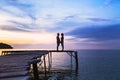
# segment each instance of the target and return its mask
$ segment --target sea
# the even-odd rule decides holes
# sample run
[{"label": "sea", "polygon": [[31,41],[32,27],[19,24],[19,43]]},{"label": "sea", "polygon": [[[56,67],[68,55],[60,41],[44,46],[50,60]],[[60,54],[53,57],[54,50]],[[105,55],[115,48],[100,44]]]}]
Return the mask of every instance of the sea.
[{"label": "sea", "polygon": [[66,68],[71,69],[69,68],[73,69],[71,71],[70,73],[69,70],[67,74],[67,70],[63,76],[62,74],[62,78],[58,80],[120,80],[120,50],[77,50],[78,52],[78,60],[79,60],[78,62],[79,64],[77,73],[75,70],[74,72],[75,64],[74,57],[72,60],[72,68],[71,67],[71,63],[71,59],[69,55],[64,53],[59,53],[53,54],[53,66],[54,68],[58,68],[58,73],[60,68],[60,72],[62,67],[63,70],[63,68],[68,69]]},{"label": "sea", "polygon": [[51,76],[57,77],[58,79],[59,80],[120,80],[120,50],[77,50],[78,54],[78,63],[79,63],[78,67],[78,71],[75,70],[75,61],[74,56],[72,59],[68,54],[64,53],[53,53],[52,56],[52,68],[53,72]]}]

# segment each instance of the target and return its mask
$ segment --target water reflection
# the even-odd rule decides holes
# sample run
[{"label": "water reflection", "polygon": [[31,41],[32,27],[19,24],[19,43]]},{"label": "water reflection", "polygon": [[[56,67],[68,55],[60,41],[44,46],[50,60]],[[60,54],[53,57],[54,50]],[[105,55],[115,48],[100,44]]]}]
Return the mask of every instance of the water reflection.
[{"label": "water reflection", "polygon": [[[75,66],[75,62],[73,61],[76,61],[67,54],[68,53],[63,53],[59,52],[61,53],[58,52],[56,53],[52,53],[52,62],[51,66],[52,64],[50,71],[49,71],[48,67],[49,69],[48,65],[49,67],[49,60],[47,56],[46,57],[47,69],[47,73],[44,77],[44,73],[43,72],[43,75],[41,71],[40,72],[40,78],[48,78],[46,80],[49,78],[55,78],[55,77],[59,80],[77,80],[75,79],[76,77]],[[44,67],[44,62],[42,66]],[[42,70],[41,69],[40,67],[39,70]],[[71,60],[72,59],[72,62]],[[44,72],[44,69],[43,71]]]}]

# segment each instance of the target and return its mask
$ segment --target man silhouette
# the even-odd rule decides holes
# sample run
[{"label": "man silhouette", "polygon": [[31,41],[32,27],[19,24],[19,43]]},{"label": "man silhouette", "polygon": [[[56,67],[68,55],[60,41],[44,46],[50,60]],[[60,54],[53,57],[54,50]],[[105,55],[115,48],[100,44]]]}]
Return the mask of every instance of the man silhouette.
[{"label": "man silhouette", "polygon": [[62,50],[64,50],[64,35],[65,34],[61,33],[61,42]]},{"label": "man silhouette", "polygon": [[59,33],[57,33],[57,38],[56,36],[57,44],[57,52],[58,50],[58,46],[59,48],[60,42]]}]

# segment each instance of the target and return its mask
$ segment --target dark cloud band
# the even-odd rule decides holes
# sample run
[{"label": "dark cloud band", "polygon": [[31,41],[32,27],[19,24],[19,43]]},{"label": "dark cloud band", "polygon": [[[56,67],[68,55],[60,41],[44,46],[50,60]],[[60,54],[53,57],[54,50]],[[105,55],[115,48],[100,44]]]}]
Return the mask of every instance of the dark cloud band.
[{"label": "dark cloud band", "polygon": [[86,27],[81,28],[77,28],[65,34],[69,35],[76,36],[74,37],[81,38],[88,38],[99,41],[106,40],[120,39],[120,34],[119,36],[120,32],[120,24],[116,24],[114,25],[108,25],[103,27],[102,25],[101,27],[99,26],[100,27],[96,26]]}]

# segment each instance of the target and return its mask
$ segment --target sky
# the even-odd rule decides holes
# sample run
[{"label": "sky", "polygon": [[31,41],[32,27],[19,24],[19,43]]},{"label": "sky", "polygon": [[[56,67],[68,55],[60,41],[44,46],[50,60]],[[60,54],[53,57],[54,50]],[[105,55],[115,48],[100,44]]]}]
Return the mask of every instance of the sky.
[{"label": "sky", "polygon": [[11,44],[14,48],[19,49],[55,49],[56,47],[56,34],[59,33],[64,33],[65,37],[65,49],[120,49],[120,0],[0,0],[0,42],[5,43]]}]

